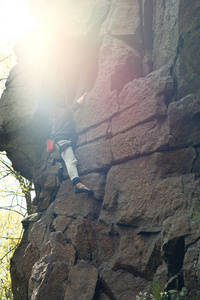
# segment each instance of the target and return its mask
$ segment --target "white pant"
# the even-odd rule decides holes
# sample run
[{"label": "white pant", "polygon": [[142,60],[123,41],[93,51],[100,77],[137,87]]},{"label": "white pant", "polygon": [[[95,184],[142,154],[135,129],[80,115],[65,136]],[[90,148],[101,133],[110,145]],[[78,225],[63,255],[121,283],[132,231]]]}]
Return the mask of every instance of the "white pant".
[{"label": "white pant", "polygon": [[[69,176],[72,181],[75,178],[79,177],[77,169],[77,159],[75,157],[73,150],[71,146],[68,146],[66,150],[64,150],[61,154],[61,156],[65,163],[67,170]],[[63,141],[59,141],[58,144],[61,145],[64,143],[62,142],[67,142],[62,140]]]}]

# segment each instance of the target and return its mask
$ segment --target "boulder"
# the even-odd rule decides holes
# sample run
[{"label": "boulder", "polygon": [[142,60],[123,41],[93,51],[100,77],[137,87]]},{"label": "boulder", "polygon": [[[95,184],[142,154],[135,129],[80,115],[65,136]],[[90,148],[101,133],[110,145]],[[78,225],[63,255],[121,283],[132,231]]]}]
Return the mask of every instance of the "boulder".
[{"label": "boulder", "polygon": [[32,273],[29,284],[29,295],[28,299],[32,300],[41,299],[49,299],[49,295],[51,295],[52,299],[63,299],[66,287],[66,281],[69,275],[69,271],[66,262],[54,262],[54,257],[51,255],[44,257],[36,263],[33,267]]},{"label": "boulder", "polygon": [[[199,199],[200,195],[199,84],[199,1],[111,0],[59,1],[30,0],[31,8],[38,22],[38,28],[27,34],[14,48],[19,62],[11,71],[0,104],[0,150],[6,151],[16,170],[29,179],[33,179],[35,187],[34,214],[23,220],[24,235],[11,261],[11,268],[13,291],[15,300],[63,299],[134,300],[139,293],[148,292],[153,279],[164,289],[187,287],[185,300],[194,299],[199,292]],[[81,109],[75,114],[76,128],[73,139],[73,145],[81,181],[94,191],[94,195],[76,194],[65,167],[64,172],[65,180],[60,184],[57,174],[60,165],[47,156],[44,145],[51,131],[51,110],[53,105],[70,105],[87,90],[87,96]]]},{"label": "boulder", "polygon": [[142,278],[138,277],[136,277],[132,274],[128,272],[123,270],[119,270],[115,272],[110,269],[105,268],[102,272],[101,271],[100,277],[103,283],[103,286],[107,293],[109,297],[118,300],[126,300],[127,298],[131,300],[135,300],[136,296],[137,295],[143,290],[148,288],[148,284],[146,280]]},{"label": "boulder", "polygon": [[154,70],[158,69],[164,65],[169,63],[169,67],[173,65],[176,54],[177,46],[179,38],[178,24],[179,20],[179,13],[178,15],[179,8],[179,4],[183,1],[175,1],[168,0],[164,1],[158,1],[153,5],[154,14],[152,28],[154,35],[152,57]]},{"label": "boulder", "polygon": [[176,102],[172,102],[169,106],[168,111],[168,117],[171,136],[170,143],[170,147],[182,147],[188,145],[198,146],[200,143],[199,134],[198,134],[200,126],[199,116],[200,112],[200,107],[199,102],[200,94],[198,91],[197,95],[191,94]]},{"label": "boulder", "polygon": [[78,299],[83,300],[92,300],[94,296],[96,285],[97,284],[98,272],[96,268],[90,265],[83,260],[77,264],[77,265],[72,268],[71,269],[69,274],[68,283],[64,299],[67,300],[74,300]]}]

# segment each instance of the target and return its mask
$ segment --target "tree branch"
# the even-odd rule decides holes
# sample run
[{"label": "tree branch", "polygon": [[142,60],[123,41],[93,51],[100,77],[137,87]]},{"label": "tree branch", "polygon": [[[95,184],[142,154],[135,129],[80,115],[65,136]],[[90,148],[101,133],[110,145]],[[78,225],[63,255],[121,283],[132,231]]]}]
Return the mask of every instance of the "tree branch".
[{"label": "tree branch", "polygon": [[0,61],[1,64],[2,62],[12,56],[10,55],[6,57],[1,60]]}]

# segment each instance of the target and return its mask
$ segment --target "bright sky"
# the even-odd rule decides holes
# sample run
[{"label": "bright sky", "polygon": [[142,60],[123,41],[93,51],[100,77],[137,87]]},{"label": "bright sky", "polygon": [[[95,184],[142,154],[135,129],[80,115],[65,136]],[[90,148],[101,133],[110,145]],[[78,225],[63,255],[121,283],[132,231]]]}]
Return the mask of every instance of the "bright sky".
[{"label": "bright sky", "polygon": [[[8,42],[11,47],[19,40],[30,30],[36,26],[33,18],[30,12],[28,5],[28,0],[0,0],[0,49],[3,50],[8,48]],[[6,192],[6,187],[8,187],[8,182],[10,186],[12,186],[12,178],[9,178],[9,182],[5,181],[1,180],[0,191],[2,187]],[[4,197],[5,202],[0,195],[0,206],[5,206],[9,204],[12,197]],[[13,204],[17,206],[18,199],[15,199]],[[13,186],[16,190],[17,187],[13,182]],[[25,201],[19,197],[21,202]],[[2,92],[0,91],[0,97]],[[1,172],[1,167],[0,170]]]},{"label": "bright sky", "polygon": [[1,46],[7,43],[8,42],[14,43],[21,38],[28,31],[35,26],[34,20],[30,12],[28,5],[28,0],[0,0],[0,42]]}]

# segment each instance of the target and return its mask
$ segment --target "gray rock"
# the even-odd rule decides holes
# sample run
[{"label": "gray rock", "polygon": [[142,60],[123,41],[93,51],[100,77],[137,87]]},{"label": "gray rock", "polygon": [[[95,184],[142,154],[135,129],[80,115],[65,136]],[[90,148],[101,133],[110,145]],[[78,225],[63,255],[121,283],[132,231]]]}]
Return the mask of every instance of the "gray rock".
[{"label": "gray rock", "polygon": [[82,260],[74,267],[70,270],[68,281],[68,285],[66,291],[64,299],[67,300],[74,300],[78,299],[83,300],[92,300],[94,296],[95,288],[97,283],[98,273],[97,269],[86,262]]}]

